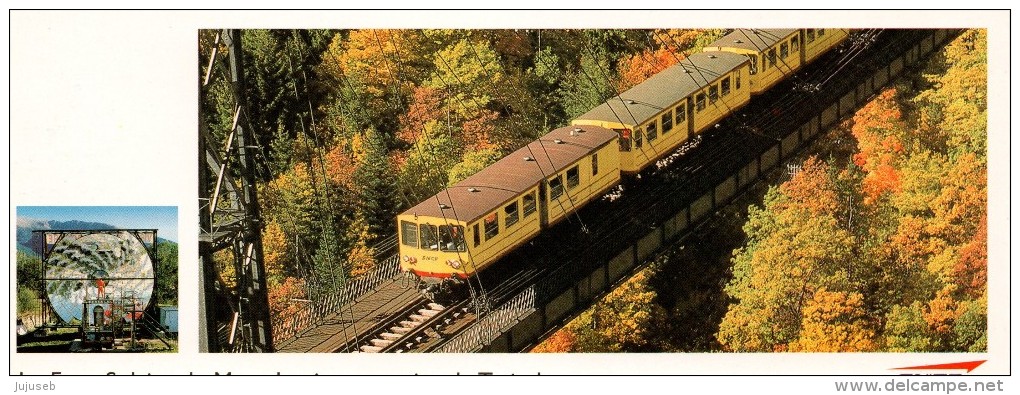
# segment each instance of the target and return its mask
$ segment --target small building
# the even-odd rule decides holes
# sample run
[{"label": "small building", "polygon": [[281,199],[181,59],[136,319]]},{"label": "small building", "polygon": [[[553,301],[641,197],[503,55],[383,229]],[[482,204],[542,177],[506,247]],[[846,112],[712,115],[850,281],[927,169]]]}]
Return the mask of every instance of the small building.
[{"label": "small building", "polygon": [[159,316],[159,324],[168,331],[176,335],[178,332],[178,306],[158,306]]}]

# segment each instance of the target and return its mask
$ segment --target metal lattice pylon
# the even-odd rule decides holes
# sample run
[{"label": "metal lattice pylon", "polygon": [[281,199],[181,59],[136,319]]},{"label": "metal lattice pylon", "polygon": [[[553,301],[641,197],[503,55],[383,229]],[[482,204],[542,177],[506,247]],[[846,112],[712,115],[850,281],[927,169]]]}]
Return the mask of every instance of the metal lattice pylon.
[{"label": "metal lattice pylon", "polygon": [[[274,352],[266,284],[261,235],[262,224],[256,190],[254,132],[247,121],[247,111],[245,103],[240,30],[225,29],[218,35],[209,64],[210,71],[200,85],[206,85],[216,60],[216,53],[221,39],[228,51],[230,87],[235,101],[233,124],[220,151],[200,115],[199,140],[199,165],[200,229],[199,248],[202,277],[200,288],[200,350],[206,352]],[[229,249],[232,253],[237,287],[231,290],[223,284],[213,262],[214,252]]]}]

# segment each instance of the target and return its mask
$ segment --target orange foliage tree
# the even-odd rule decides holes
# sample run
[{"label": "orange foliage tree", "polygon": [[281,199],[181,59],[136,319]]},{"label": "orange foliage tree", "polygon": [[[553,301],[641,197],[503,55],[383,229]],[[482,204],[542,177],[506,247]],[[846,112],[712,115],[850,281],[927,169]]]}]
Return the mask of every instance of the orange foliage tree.
[{"label": "orange foliage tree", "polygon": [[397,136],[400,140],[407,144],[412,144],[416,142],[418,137],[423,131],[427,122],[441,119],[448,112],[444,111],[443,104],[446,98],[443,90],[434,87],[424,86],[420,86],[415,88],[411,96],[411,102],[406,112],[400,116],[400,124]]},{"label": "orange foliage tree", "polygon": [[268,292],[270,315],[273,321],[273,326],[278,328],[288,326],[296,315],[308,310],[305,301],[307,297],[304,280],[292,277],[287,277],[283,282],[275,286],[268,288]]},{"label": "orange foliage tree", "polygon": [[576,338],[572,331],[566,328],[564,328],[555,332],[548,338],[533,348],[530,352],[537,353],[561,353],[573,351],[574,345]]},{"label": "orange foliage tree", "polygon": [[615,88],[622,92],[640,83],[646,79],[686,58],[689,54],[699,52],[705,44],[720,36],[721,32],[717,30],[695,29],[671,29],[667,30],[657,30],[649,32],[649,40],[653,45],[639,53],[624,56],[619,65],[620,75]]},{"label": "orange foliage tree", "polygon": [[854,162],[866,171],[863,188],[867,199],[872,202],[885,192],[898,191],[900,186],[898,162],[904,152],[904,146],[901,137],[904,132],[905,125],[902,120],[902,113],[896,100],[896,89],[887,89],[863,107],[854,115],[852,131],[858,142],[859,152],[854,155]]},{"label": "orange foliage tree", "polygon": [[980,220],[980,226],[971,241],[961,248],[959,260],[953,269],[954,278],[962,297],[971,298],[978,298],[986,291],[987,287],[987,215]]}]

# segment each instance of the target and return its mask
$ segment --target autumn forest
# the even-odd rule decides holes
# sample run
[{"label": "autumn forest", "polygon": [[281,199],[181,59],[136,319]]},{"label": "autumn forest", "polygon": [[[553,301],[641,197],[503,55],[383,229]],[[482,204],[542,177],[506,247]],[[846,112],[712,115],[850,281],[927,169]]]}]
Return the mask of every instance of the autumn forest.
[{"label": "autumn forest", "polygon": [[[709,232],[668,251],[536,347],[536,352],[601,352],[950,351],[977,352],[987,350],[987,55],[985,30],[969,30],[932,56],[923,68],[896,79],[852,118],[824,134],[804,156],[799,171],[751,191],[729,212],[721,212]],[[246,30],[242,32],[249,127],[256,132],[263,243],[272,318],[281,322],[304,306],[291,300],[316,299],[373,269],[378,243],[396,232],[394,219],[399,212],[467,177],[550,130],[679,61],[722,35],[722,30]],[[202,123],[222,143],[232,126],[234,101],[223,66],[212,70],[221,77],[201,89]],[[216,31],[199,31],[199,68],[202,75],[215,45]],[[231,258],[225,250],[215,257],[223,284],[233,286]]]}]

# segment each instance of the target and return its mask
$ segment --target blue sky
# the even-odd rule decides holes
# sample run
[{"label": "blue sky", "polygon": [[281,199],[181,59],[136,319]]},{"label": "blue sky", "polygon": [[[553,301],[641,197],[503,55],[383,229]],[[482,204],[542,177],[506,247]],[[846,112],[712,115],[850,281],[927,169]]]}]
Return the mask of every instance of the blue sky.
[{"label": "blue sky", "polygon": [[30,218],[44,220],[68,221],[73,220],[104,223],[123,229],[158,229],[157,235],[162,238],[173,241],[178,243],[178,208],[174,206],[18,206],[17,211],[18,218]]}]

